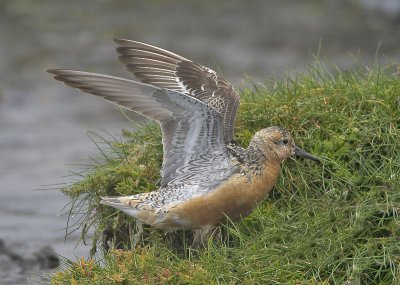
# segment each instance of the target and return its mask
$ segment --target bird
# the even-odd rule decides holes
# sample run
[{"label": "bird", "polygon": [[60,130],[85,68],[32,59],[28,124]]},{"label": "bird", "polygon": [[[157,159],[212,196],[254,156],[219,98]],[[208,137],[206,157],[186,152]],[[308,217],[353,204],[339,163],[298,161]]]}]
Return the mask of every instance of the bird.
[{"label": "bird", "polygon": [[153,45],[127,39],[115,39],[120,60],[136,80],[67,69],[48,69],[54,78],[68,85],[140,114],[160,124],[162,133],[163,159],[160,184],[158,190],[121,197],[102,197],[100,203],[117,209],[133,217],[140,223],[149,225],[167,232],[182,230],[195,230],[195,244],[203,243],[209,232],[228,219],[235,221],[249,215],[256,206],[266,198],[278,179],[283,161],[287,158],[297,155],[320,163],[319,159],[297,146],[289,133],[281,127],[273,126],[262,129],[254,134],[247,148],[243,148],[235,142],[234,128],[240,97],[231,84],[223,76],[211,69],[177,54]]}]

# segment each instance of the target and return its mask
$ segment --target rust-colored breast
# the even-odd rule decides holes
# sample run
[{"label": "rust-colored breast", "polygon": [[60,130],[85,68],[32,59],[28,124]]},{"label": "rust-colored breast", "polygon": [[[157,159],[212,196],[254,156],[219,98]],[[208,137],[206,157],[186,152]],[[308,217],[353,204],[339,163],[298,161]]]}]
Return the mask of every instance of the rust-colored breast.
[{"label": "rust-colored breast", "polygon": [[276,182],[280,172],[280,164],[277,167],[266,167],[261,175],[247,175],[235,174],[216,189],[204,196],[194,198],[172,209],[166,218],[163,223],[166,228],[174,228],[181,227],[188,229],[205,228],[217,225],[225,220],[227,215],[230,219],[235,220],[247,216],[257,204],[263,201]]}]

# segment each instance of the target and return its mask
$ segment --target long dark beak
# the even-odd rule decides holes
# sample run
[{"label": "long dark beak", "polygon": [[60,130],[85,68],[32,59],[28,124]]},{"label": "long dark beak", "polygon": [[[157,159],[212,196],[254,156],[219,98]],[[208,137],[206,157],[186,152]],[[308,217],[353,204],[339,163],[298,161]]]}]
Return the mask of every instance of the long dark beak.
[{"label": "long dark beak", "polygon": [[318,158],[314,156],[302,149],[297,146],[295,146],[295,155],[299,156],[304,157],[311,160],[316,162],[319,163],[321,162]]}]

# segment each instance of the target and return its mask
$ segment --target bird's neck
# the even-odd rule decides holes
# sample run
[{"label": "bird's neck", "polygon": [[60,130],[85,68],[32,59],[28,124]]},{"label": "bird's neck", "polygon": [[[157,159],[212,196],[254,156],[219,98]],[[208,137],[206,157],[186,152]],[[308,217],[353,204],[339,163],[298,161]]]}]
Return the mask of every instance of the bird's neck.
[{"label": "bird's neck", "polygon": [[256,146],[251,145],[246,149],[246,153],[244,157],[245,164],[244,164],[242,169],[243,173],[251,183],[251,190],[249,195],[252,196],[254,201],[258,203],[264,200],[275,184],[279,176],[281,169],[281,161],[277,159],[275,155],[271,153],[269,156],[266,152]]},{"label": "bird's neck", "polygon": [[274,160],[272,155],[267,156],[259,147],[250,144],[248,148],[246,149],[234,144],[230,144],[228,147],[229,151],[233,158],[237,159],[240,164],[247,168],[252,168],[256,167],[261,168],[269,164],[280,164],[280,162]]},{"label": "bird's neck", "polygon": [[240,166],[240,173],[250,181],[254,183],[254,188],[252,192],[258,196],[263,197],[269,192],[275,183],[279,175],[281,167],[281,160],[280,162],[272,152],[269,156],[257,145],[250,144],[247,149],[241,147],[233,144],[230,144],[228,148],[232,158],[236,159]]},{"label": "bird's neck", "polygon": [[245,152],[244,159],[245,163],[250,166],[255,164],[260,165],[266,164],[267,160],[268,162],[268,157],[257,147],[250,145],[249,146]]},{"label": "bird's neck", "polygon": [[273,187],[277,180],[281,169],[281,161],[272,158],[276,157],[272,154],[268,156],[259,147],[250,144],[250,146],[246,149],[239,147],[241,146],[232,145],[228,148],[233,158],[237,160],[240,166],[240,175],[246,182],[246,198],[252,207],[256,204],[262,201],[266,197]]}]

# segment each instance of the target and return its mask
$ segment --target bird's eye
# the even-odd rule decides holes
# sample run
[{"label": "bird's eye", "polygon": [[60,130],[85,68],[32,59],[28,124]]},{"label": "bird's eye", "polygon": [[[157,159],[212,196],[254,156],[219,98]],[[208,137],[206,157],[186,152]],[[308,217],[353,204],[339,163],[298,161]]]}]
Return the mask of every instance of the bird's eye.
[{"label": "bird's eye", "polygon": [[288,139],[284,139],[283,138],[282,143],[286,145],[288,143]]}]

